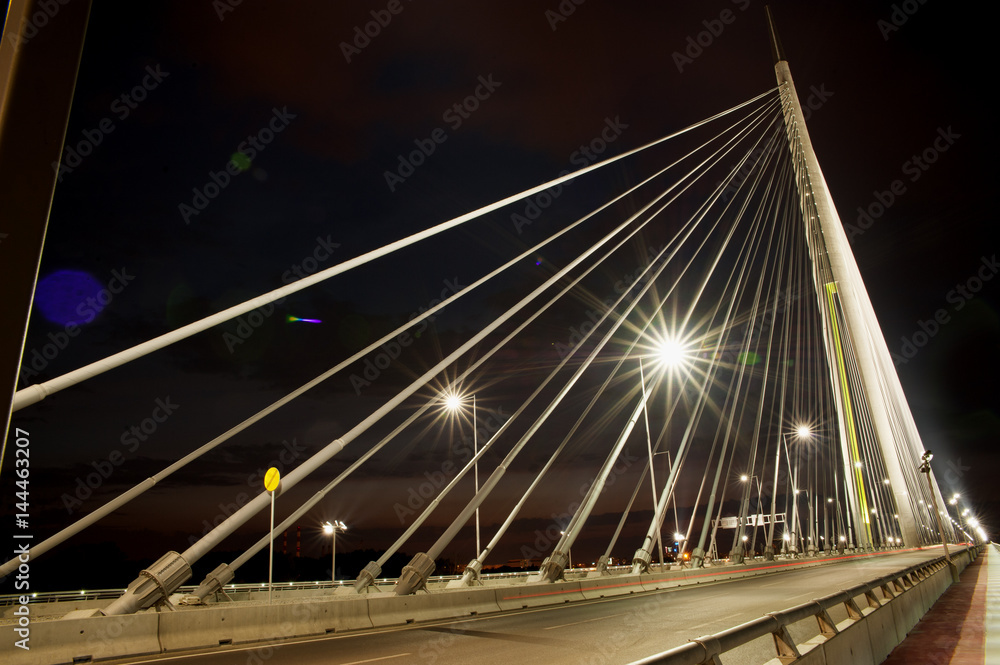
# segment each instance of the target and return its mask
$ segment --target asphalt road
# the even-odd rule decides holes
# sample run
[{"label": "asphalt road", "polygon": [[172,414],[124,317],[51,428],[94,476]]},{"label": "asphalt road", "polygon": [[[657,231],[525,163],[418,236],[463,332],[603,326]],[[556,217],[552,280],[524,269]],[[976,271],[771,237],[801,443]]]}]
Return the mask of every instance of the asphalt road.
[{"label": "asphalt road", "polygon": [[[748,579],[712,583],[638,595],[596,600],[466,619],[442,621],[298,640],[270,646],[235,647],[204,653],[162,656],[120,661],[130,663],[149,662],[194,665],[259,665],[266,663],[345,665],[418,663],[422,665],[472,663],[485,665],[558,664],[607,664],[628,663],[685,643],[689,639],[727,629],[772,611],[780,610],[850,587],[941,554],[940,547],[923,551],[852,560],[811,569],[796,569]],[[727,654],[726,665],[762,663],[775,656],[769,635]],[[801,641],[818,633],[814,619],[791,626],[792,636]],[[846,619],[846,612],[840,606],[829,613],[836,622]]]}]

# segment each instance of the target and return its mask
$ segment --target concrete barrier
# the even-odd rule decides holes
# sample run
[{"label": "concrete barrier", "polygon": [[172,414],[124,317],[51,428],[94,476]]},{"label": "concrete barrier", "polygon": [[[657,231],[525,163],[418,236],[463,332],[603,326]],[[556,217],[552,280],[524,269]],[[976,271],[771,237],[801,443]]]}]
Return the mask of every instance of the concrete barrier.
[{"label": "concrete barrier", "polygon": [[0,642],[0,661],[6,665],[48,665],[160,653],[160,647],[157,637],[158,615],[154,613],[112,617],[100,617],[32,622],[30,626],[30,651],[14,646],[15,638],[11,635]]},{"label": "concrete barrier", "polygon": [[596,599],[640,593],[644,591],[640,576],[624,575],[595,578],[588,578],[580,581],[580,591],[585,599]]},{"label": "concrete barrier", "polygon": [[849,663],[853,665],[877,665],[882,661],[875,661],[872,656],[869,624],[865,621],[854,622],[848,620],[837,625],[839,632],[836,637],[824,641],[811,651],[822,655],[828,663]]},{"label": "concrete barrier", "polygon": [[241,605],[237,604],[190,608],[160,614],[159,639],[164,651],[169,652],[199,648],[206,648],[229,644],[243,644],[269,640],[325,634],[373,627],[369,614],[367,597],[307,600],[293,603]]},{"label": "concrete barrier", "polygon": [[468,589],[444,590],[434,593],[420,593],[403,597],[392,595],[378,596],[368,595],[369,611],[372,623],[375,627],[406,624],[421,621],[426,621],[473,616],[501,611],[496,601],[496,591],[488,588],[466,588]]},{"label": "concrete barrier", "polygon": [[494,590],[497,604],[501,611],[561,604],[586,599],[581,590],[581,582],[557,582],[549,584],[534,584],[516,587],[498,588]]}]

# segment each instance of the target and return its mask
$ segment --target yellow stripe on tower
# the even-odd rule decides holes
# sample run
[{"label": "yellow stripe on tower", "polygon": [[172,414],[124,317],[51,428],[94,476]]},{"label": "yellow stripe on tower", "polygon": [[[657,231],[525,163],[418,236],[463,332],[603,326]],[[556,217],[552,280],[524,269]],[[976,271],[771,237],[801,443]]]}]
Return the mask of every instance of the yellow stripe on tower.
[{"label": "yellow stripe on tower", "polygon": [[872,537],[869,512],[866,500],[862,469],[855,464],[860,460],[858,442],[849,390],[846,366],[839,330],[839,324],[834,296],[837,290],[836,282],[831,282],[826,284],[832,331],[836,350],[838,373],[840,378],[841,388],[850,452],[853,458],[852,462],[862,515],[869,543]]}]

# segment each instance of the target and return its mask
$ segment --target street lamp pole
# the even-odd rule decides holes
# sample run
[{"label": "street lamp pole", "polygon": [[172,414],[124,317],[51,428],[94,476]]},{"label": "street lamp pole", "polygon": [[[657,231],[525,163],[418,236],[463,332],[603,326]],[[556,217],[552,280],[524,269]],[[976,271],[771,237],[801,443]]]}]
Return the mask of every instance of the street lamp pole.
[{"label": "street lamp pole", "polygon": [[[476,395],[472,394],[473,418],[474,442],[474,459],[478,454],[478,433],[476,409]],[[479,507],[477,506],[475,513],[476,546],[475,559],[479,557],[481,552],[480,535],[480,518]],[[474,475],[475,495],[478,495],[479,490],[478,469],[478,459],[475,460],[474,467]]]},{"label": "street lamp pole", "polygon": [[332,536],[331,545],[331,579],[334,584],[336,580],[335,570],[336,539],[336,535],[338,531],[346,531],[347,527],[345,523],[336,519],[332,523],[328,521],[323,524],[323,532]]},{"label": "street lamp pole", "polygon": [[[755,555],[755,546],[757,527],[762,525],[758,524],[756,518],[758,514],[762,514],[762,489],[760,480],[757,475],[751,475],[744,474],[740,476],[740,481],[744,483],[749,483],[746,489],[747,497],[748,513],[750,500],[752,493],[753,481],[757,480],[758,494],[757,508],[755,510],[753,519],[749,519],[747,514],[747,523],[753,525],[753,538],[750,547],[753,554],[751,558]],[[743,538],[744,556],[746,548],[745,544],[748,538]]]},{"label": "street lamp pole", "polygon": [[815,527],[816,523],[816,516],[814,515],[813,500],[813,493],[808,490],[801,490],[806,493],[808,518],[809,520],[807,551],[807,556],[814,556],[816,551],[816,544],[817,532]]},{"label": "street lamp pole", "polygon": [[[474,496],[478,494],[479,490],[478,467],[478,436],[476,394],[471,395],[472,406],[474,461]],[[444,404],[451,412],[458,412],[462,407],[462,397],[453,393],[448,395],[444,399]],[[478,559],[481,553],[480,522],[480,516],[478,505],[475,510],[475,537],[476,541],[475,548],[474,559]]]},{"label": "street lamp pole", "polygon": [[[649,467],[651,490],[653,504],[655,507],[657,500],[657,496],[655,476],[655,469],[653,461],[654,454],[652,449],[648,413],[645,396],[645,384],[643,362],[641,355],[639,358],[640,380],[640,386],[643,393],[643,411],[647,443],[647,449],[649,460]],[[662,524],[657,530],[656,534],[657,538],[656,542],[659,553],[660,570],[662,571],[664,567],[664,549],[662,543]]]},{"label": "street lamp pole", "polygon": [[942,525],[941,516],[936,497],[931,476],[930,461],[934,455],[929,451],[925,451],[921,458],[920,472],[924,473],[926,477],[932,501],[932,504],[943,546],[944,557],[947,562],[952,573],[953,581],[958,583],[959,579],[958,569],[951,560],[948,548],[946,536]]},{"label": "street lamp pole", "polygon": [[930,461],[933,455],[929,450],[922,455],[922,462],[919,469],[926,477],[932,501],[933,510],[935,515],[943,547],[945,559],[950,563],[951,561],[946,538],[941,519],[940,509],[939,508],[930,473]]},{"label": "street lamp pole", "polygon": [[[572,554],[571,547],[569,547],[567,551],[568,559],[568,566],[571,571],[573,567],[572,564]],[[560,531],[560,535],[565,535],[566,531]]]}]

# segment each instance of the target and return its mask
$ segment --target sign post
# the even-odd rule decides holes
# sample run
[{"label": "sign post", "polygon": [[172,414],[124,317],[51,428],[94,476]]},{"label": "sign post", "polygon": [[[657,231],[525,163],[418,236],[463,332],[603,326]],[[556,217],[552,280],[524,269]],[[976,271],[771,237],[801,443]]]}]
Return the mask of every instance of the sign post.
[{"label": "sign post", "polygon": [[271,497],[270,525],[269,534],[269,565],[268,588],[268,601],[270,605],[272,600],[273,580],[273,562],[274,516],[275,494],[280,482],[280,472],[276,467],[270,467],[265,475],[264,484]]}]

